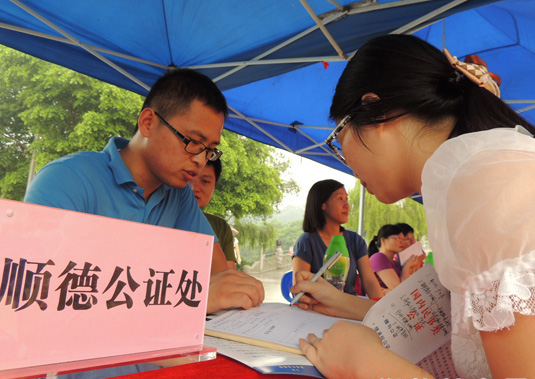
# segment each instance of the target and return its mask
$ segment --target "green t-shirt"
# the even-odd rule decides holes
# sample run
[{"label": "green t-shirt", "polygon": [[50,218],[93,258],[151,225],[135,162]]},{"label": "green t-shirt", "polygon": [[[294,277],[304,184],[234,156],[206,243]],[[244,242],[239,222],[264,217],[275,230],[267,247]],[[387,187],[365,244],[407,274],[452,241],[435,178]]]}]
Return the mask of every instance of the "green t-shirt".
[{"label": "green t-shirt", "polygon": [[211,225],[219,241],[219,243],[226,257],[226,261],[236,261],[236,258],[234,250],[234,240],[231,228],[227,221],[220,217],[212,214],[204,213],[206,217]]}]

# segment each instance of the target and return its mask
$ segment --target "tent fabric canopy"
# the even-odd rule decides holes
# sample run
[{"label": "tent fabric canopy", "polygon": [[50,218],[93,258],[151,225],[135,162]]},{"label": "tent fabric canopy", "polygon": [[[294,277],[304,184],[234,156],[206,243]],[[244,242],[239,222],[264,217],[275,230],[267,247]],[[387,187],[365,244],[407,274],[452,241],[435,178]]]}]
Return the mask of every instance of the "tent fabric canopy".
[{"label": "tent fabric canopy", "polygon": [[[481,53],[491,68],[502,76],[502,98],[523,101],[535,85],[526,72],[522,78],[510,78],[511,66],[494,66],[495,56],[500,55],[496,45],[517,46],[510,53],[513,59],[526,59],[527,54],[533,54],[535,33],[521,30],[535,18],[535,7],[530,0],[365,0],[358,2],[343,0],[274,0],[252,1],[232,0],[162,1],[136,0],[97,0],[89,2],[78,0],[11,0],[0,3],[0,43],[48,61],[56,63],[120,87],[145,95],[154,81],[166,71],[176,67],[193,68],[211,77],[224,92],[231,110],[225,128],[258,141],[290,151],[350,174],[350,169],[340,163],[323,143],[333,126],[327,115],[335,85],[349,58],[361,45],[371,38],[389,33],[416,33],[439,47],[443,44],[445,25],[452,26],[453,32],[467,30],[464,37],[461,32],[447,37],[447,46],[453,54]],[[482,39],[466,38],[466,34],[476,31],[459,28],[453,17],[468,15],[468,24],[473,29],[493,26],[497,32]],[[450,41],[461,43],[462,48],[450,47]],[[498,16],[498,25],[491,20]]]}]

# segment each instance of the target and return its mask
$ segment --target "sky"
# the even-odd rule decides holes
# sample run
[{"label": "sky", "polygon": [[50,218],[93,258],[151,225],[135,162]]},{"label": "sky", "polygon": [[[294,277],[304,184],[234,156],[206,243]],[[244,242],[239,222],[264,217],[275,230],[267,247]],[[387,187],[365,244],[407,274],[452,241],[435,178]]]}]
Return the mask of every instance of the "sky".
[{"label": "sky", "polygon": [[311,186],[318,181],[325,179],[333,179],[343,183],[347,191],[353,188],[356,181],[355,177],[305,158],[296,155],[280,149],[277,149],[284,157],[290,161],[290,167],[283,177],[284,179],[293,178],[299,185],[302,188],[297,196],[292,196],[286,195],[279,209],[281,209],[289,205],[305,206],[307,195]]}]

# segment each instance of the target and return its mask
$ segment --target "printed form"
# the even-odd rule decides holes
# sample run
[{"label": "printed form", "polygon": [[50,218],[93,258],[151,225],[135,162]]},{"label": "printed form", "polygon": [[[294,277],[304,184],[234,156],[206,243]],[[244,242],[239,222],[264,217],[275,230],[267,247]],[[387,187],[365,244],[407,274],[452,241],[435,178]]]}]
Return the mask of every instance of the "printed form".
[{"label": "printed form", "polygon": [[[322,338],[324,330],[329,329],[335,322],[343,319],[323,315],[316,312],[301,310],[296,306],[280,303],[263,303],[258,307],[249,309],[245,312],[241,310],[234,310],[228,311],[207,321],[205,335],[221,336],[212,332],[229,333],[239,337],[235,338],[226,334],[226,338],[240,341],[239,336],[245,337],[250,340],[259,340],[259,345],[263,346],[260,341],[265,341],[295,349],[301,354],[299,347],[299,338],[306,338],[309,333],[313,333]],[[359,321],[345,320],[357,323]]]}]

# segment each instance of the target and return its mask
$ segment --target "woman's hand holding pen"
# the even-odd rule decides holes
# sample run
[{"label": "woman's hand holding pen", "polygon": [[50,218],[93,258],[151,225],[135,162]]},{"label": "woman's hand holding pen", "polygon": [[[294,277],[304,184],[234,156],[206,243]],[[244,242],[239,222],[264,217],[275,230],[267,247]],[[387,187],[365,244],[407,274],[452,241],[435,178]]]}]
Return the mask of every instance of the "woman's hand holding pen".
[{"label": "woman's hand holding pen", "polygon": [[[331,285],[324,278],[320,278],[315,282],[310,281],[314,275],[313,273],[305,271],[298,271],[295,277],[296,284],[289,290],[295,295],[301,292],[305,292],[305,295],[301,298],[297,304],[301,309],[310,310],[319,305],[320,310],[322,306],[329,306],[322,303],[322,299],[327,300],[331,291],[337,291],[336,288]],[[325,312],[321,312],[319,309],[315,309],[317,312],[329,314]]]},{"label": "woman's hand holding pen", "polygon": [[300,271],[295,275],[296,283],[290,290],[292,293],[297,294],[302,291],[306,293],[297,304],[301,309],[312,310],[331,316],[361,320],[369,309],[375,302],[371,300],[362,298],[344,293],[337,289],[324,279],[320,278],[315,282],[310,281],[315,274],[305,271]]}]

